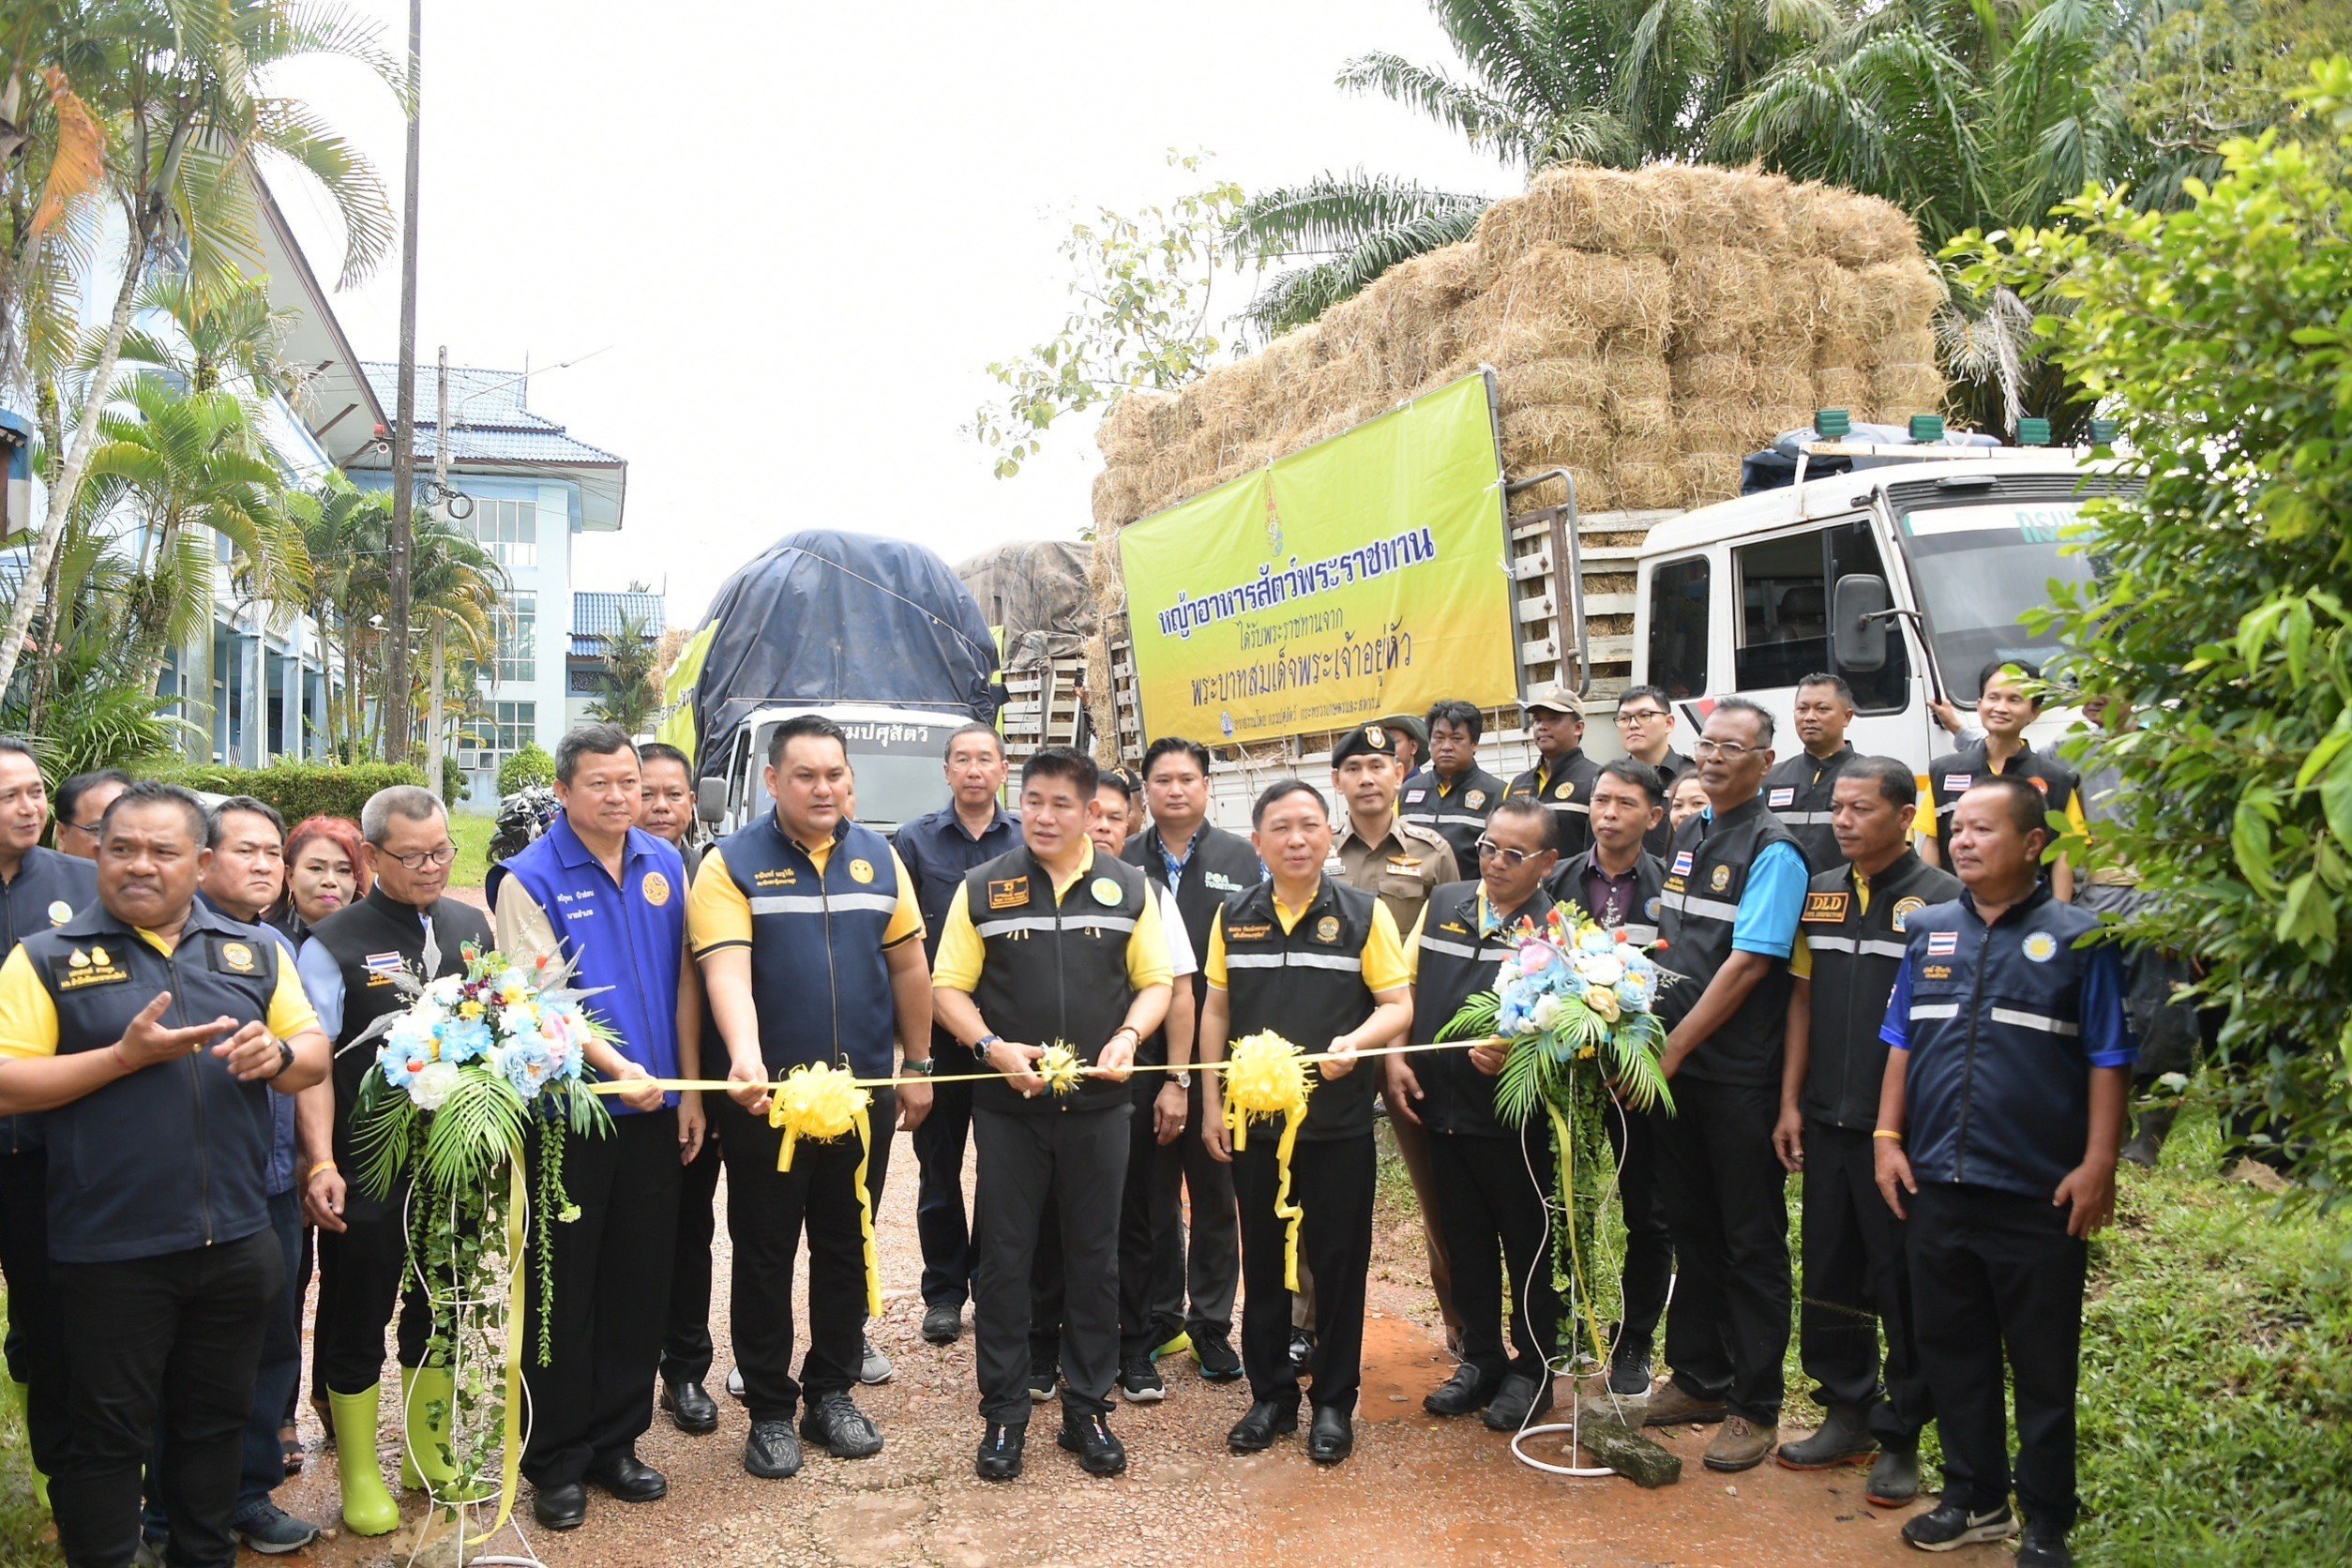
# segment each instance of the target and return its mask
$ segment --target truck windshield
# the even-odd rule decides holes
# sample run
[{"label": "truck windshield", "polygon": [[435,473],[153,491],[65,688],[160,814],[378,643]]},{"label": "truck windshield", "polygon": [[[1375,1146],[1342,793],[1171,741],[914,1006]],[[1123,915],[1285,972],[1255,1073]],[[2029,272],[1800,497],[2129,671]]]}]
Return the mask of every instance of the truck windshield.
[{"label": "truck windshield", "polygon": [[2048,632],[2035,632],[2026,623],[2031,612],[2049,604],[2051,583],[2087,584],[2098,577],[2099,559],[2083,548],[2082,500],[1988,500],[1982,493],[1953,496],[1951,505],[1920,505],[1899,512],[1896,532],[1908,563],[1926,630],[1951,698],[1972,704],[1979,693],[1981,670],[1995,658],[2028,660],[2045,668],[2062,647]]},{"label": "truck windshield", "polygon": [[[947,737],[961,726],[955,720],[943,720],[938,723],[858,721],[843,723],[855,790],[857,821],[880,830],[892,830],[947,804],[949,795],[942,767]],[[774,808],[756,767],[753,774],[755,793],[754,814]],[[764,729],[756,740],[755,757],[764,759],[768,734]]]}]

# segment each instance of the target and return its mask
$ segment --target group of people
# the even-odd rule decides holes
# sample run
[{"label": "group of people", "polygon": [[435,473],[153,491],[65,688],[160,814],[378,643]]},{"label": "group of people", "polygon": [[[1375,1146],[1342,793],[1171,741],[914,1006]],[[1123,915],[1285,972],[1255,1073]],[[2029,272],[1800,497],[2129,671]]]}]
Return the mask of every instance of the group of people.
[{"label": "group of people", "polygon": [[[1642,1400],[1651,1425],[1717,1424],[1709,1467],[1867,1465],[1874,1501],[1914,1500],[1923,1425],[1941,1424],[1945,1491],[1904,1533],[1930,1550],[2016,1533],[2001,1368],[2014,1376],[2026,1561],[2067,1561],[2084,1239],[2109,1217],[2134,1048],[2119,960],[2047,852],[2073,776],[2001,728],[2038,671],[1989,671],[1982,742],[1929,778],[1845,746],[1853,699],[1833,675],[1804,682],[1787,759],[1761,706],[1718,700],[1686,756],[1666,695],[1637,686],[1617,707],[1624,759],[1594,762],[1575,693],[1539,687],[1523,703],[1538,761],[1508,782],[1478,766],[1484,715],[1457,701],[1343,733],[1326,789],[1288,777],[1257,795],[1246,837],[1210,822],[1210,753],[1181,736],[1153,740],[1137,776],[1048,746],[1011,776],[1001,736],[975,723],[946,743],[947,806],[884,837],[858,821],[846,736],[815,715],[770,731],[763,780],[773,808],[710,846],[694,843],[691,763],[604,724],[576,729],[556,749],[558,818],[488,879],[488,913],[445,895],[455,848],[443,807],[422,789],[382,791],[358,820],[283,824],[267,807],[121,778],[68,780],[54,820],[31,752],[0,740],[0,1215],[13,1369],[68,1560],[207,1564],[304,1545],[317,1531],[269,1500],[290,1460],[309,1259],[320,1276],[311,1392],[335,1440],[346,1529],[381,1535],[400,1521],[375,1444],[393,1319],[407,1489],[448,1480],[449,1370],[431,1365],[396,1192],[361,1189],[349,1121],[372,1052],[345,1048],[469,943],[568,961],[613,1040],[590,1051],[615,1123],[609,1138],[554,1132],[575,1215],[552,1234],[552,1319],[527,1324],[532,1425],[521,1465],[542,1526],[581,1525],[592,1487],[624,1503],[664,1497],[668,1482],[635,1452],[657,1408],[689,1435],[716,1429],[709,1311],[719,1171],[732,1251],[731,1388],[748,1410],[744,1470],[778,1481],[802,1469],[805,1444],[856,1460],[885,1442],[853,1392],[893,1371],[868,1335],[863,1210],[879,1209],[894,1124],[912,1135],[925,1341],[974,1340],[982,1479],[1021,1475],[1032,1410],[1059,1397],[1058,1445],[1093,1475],[1124,1470],[1112,1408],[1166,1397],[1161,1362],[1188,1353],[1203,1380],[1248,1384],[1229,1447],[1254,1454],[1301,1431],[1310,1459],[1336,1465],[1353,1451],[1381,1108],[1418,1196],[1430,1277],[1456,1366],[1425,1408],[1515,1434],[1564,1398]],[[1546,1129],[1497,1116],[1502,1046],[1435,1047],[1436,1036],[1556,903],[1659,949],[1672,1107],[1609,1117],[1628,1241],[1608,1361],[1582,1390],[1560,1386],[1562,1304],[1546,1252],[1556,1168]],[[1319,1058],[1288,1174],[1304,1219],[1289,1270],[1276,1138],[1229,1134],[1218,1069],[1235,1041],[1270,1030]],[[873,1142],[803,1143],[783,1170],[769,1096],[792,1068],[827,1063],[874,1081]],[[1829,1416],[1801,1440],[1777,1432],[1793,1294],[1784,1183],[1802,1178],[1801,1357]],[[1066,1049],[1085,1073],[1049,1084],[1043,1060]],[[806,1334],[792,1303],[806,1237]]]}]

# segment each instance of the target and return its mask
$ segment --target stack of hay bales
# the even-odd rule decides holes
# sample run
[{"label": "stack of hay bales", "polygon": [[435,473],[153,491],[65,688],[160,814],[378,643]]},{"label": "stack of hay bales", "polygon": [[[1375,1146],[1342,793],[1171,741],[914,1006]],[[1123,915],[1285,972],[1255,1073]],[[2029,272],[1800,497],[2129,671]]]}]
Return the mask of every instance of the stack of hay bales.
[{"label": "stack of hay bales", "polygon": [[[1574,167],[1551,170],[1483,215],[1470,240],[1403,264],[1311,325],[1172,396],[1129,395],[1115,405],[1097,434],[1107,468],[1094,486],[1095,589],[1108,612],[1121,609],[1115,535],[1124,526],[1331,436],[1486,365],[1498,371],[1505,468],[1514,480],[1562,466],[1574,475],[1582,513],[1688,506],[1736,495],[1741,459],[1829,407],[1847,408],[1856,420],[1898,419],[1942,406],[1930,317],[1943,292],[1906,214],[1878,199],[1764,173],[1663,164],[1635,173]],[[1091,684],[1098,714],[1110,712],[1108,660],[1097,648]],[[1550,483],[1514,498],[1515,513],[1559,503],[1560,487]]]}]

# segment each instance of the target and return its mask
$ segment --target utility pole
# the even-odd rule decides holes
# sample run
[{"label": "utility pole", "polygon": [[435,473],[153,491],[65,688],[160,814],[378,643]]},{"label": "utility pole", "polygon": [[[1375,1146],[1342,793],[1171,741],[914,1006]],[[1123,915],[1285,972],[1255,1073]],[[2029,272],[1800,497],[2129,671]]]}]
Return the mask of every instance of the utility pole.
[{"label": "utility pole", "polygon": [[[427,746],[428,787],[437,798],[445,797],[444,778],[445,652],[445,629],[443,618],[437,613],[432,623]],[[445,343],[438,351],[434,507],[437,516],[446,519],[450,458],[453,442],[450,423],[448,354]],[[444,799],[445,809],[453,803]]]},{"label": "utility pole", "polygon": [[384,715],[387,760],[400,764],[409,757],[411,735],[409,654],[415,465],[415,339],[417,247],[421,151],[421,0],[410,0],[408,78],[410,107],[406,137],[399,375],[393,452],[394,515],[390,556],[390,614],[386,633]]}]

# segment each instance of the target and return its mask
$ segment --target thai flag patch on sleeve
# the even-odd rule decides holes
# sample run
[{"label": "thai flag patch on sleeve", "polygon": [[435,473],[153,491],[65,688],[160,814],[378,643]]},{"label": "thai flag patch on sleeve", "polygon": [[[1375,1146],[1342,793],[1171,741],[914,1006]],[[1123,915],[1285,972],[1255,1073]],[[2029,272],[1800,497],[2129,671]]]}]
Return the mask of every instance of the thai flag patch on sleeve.
[{"label": "thai flag patch on sleeve", "polygon": [[1957,938],[1958,933],[1953,931],[1937,931],[1928,933],[1925,952],[1928,957],[1956,957]]},{"label": "thai flag patch on sleeve", "polygon": [[1670,869],[1670,874],[1677,876],[1687,876],[1693,871],[1694,852],[1687,850],[1678,852]]}]

